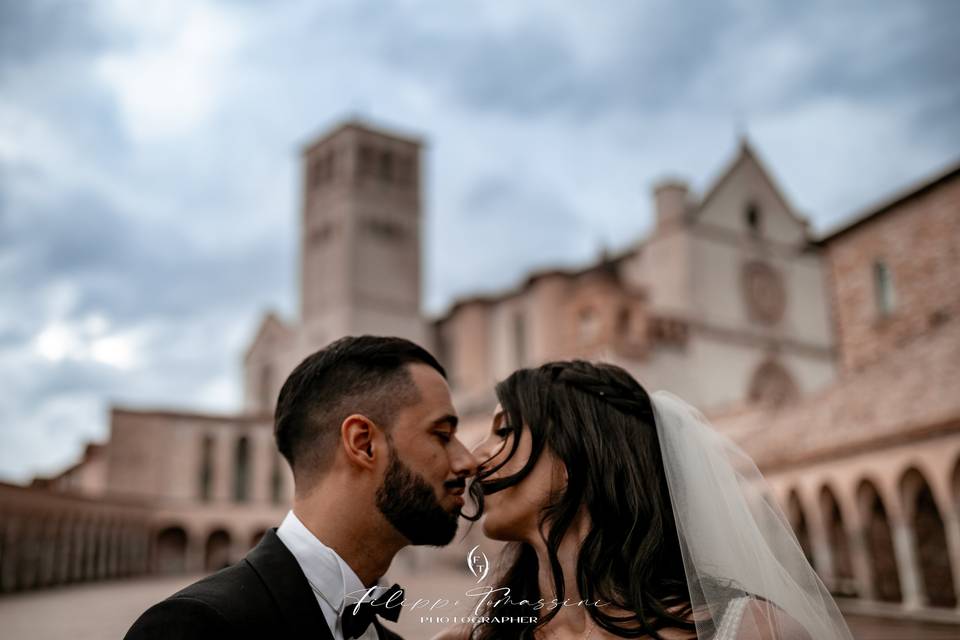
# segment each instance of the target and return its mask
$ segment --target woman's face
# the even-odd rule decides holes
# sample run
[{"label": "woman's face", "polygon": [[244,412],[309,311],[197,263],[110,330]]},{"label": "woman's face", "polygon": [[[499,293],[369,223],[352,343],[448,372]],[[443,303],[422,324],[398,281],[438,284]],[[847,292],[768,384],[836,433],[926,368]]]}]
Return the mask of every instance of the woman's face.
[{"label": "woman's face", "polygon": [[[539,538],[538,523],[541,512],[549,502],[552,492],[558,488],[563,479],[562,465],[548,448],[544,448],[530,473],[517,484],[485,496],[483,530],[487,537],[498,540],[511,541],[531,541]],[[532,439],[529,428],[524,425],[511,425],[502,408],[499,404],[495,410],[490,429],[485,440],[472,451],[482,465],[481,470],[494,468],[507,459],[514,445],[514,439],[519,438],[516,454],[502,467],[491,476],[484,479],[488,482],[510,476],[521,470],[529,459],[532,448]]]}]

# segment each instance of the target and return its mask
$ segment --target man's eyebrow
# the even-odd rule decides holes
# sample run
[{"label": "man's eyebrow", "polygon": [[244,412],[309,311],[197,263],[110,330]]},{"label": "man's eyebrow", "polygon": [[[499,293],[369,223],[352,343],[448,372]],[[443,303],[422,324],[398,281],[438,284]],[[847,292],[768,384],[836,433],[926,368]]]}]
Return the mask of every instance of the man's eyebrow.
[{"label": "man's eyebrow", "polygon": [[449,414],[441,417],[434,421],[433,424],[434,427],[446,425],[450,426],[451,430],[456,430],[459,422],[459,417],[453,414]]}]

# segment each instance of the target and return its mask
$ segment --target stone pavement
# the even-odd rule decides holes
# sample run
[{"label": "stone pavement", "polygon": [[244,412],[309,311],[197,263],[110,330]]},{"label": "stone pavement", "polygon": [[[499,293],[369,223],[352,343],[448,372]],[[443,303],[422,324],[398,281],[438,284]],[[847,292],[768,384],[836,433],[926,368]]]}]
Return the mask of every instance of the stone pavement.
[{"label": "stone pavement", "polygon": [[[22,594],[7,595],[0,598],[0,637],[4,640],[96,640],[120,638],[140,613],[150,605],[195,580],[199,576],[181,577],[170,578],[142,578],[64,587]],[[848,620],[857,640],[959,640],[960,627],[863,616],[849,616]],[[439,631],[443,626],[420,622],[421,612],[406,611],[397,628],[409,640],[426,640]],[[446,575],[441,582],[432,581],[430,587],[436,593],[455,593],[465,585],[469,588],[470,581]],[[403,576],[396,574],[395,578],[400,582]]]}]

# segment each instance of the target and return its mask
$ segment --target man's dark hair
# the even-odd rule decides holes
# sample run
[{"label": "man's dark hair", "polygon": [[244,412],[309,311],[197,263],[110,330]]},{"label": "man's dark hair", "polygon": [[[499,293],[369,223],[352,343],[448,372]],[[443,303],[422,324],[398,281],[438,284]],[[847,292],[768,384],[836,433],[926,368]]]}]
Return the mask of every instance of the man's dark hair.
[{"label": "man's dark hair", "polygon": [[402,338],[363,335],[341,338],[304,359],[287,378],[280,391],[275,412],[274,431],[277,446],[297,476],[311,476],[327,467],[338,442],[341,423],[351,414],[362,414],[385,430],[390,428],[397,411],[420,400],[419,393],[408,369],[407,364],[421,363],[430,366],[446,378],[445,370],[429,352],[411,341]]}]

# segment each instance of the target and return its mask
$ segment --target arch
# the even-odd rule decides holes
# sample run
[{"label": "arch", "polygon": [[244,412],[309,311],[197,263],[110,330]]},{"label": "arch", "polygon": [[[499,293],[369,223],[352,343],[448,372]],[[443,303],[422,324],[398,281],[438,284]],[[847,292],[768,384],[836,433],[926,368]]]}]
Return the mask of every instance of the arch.
[{"label": "arch", "polygon": [[788,494],[787,501],[787,517],[790,524],[793,529],[804,555],[809,563],[813,564],[813,557],[809,531],[803,507],[796,489],[791,489]]},{"label": "arch", "polygon": [[748,392],[748,402],[768,408],[777,408],[794,401],[799,395],[798,387],[793,377],[782,364],[774,360],[766,360],[759,365],[752,375]]},{"label": "arch", "polygon": [[156,537],[155,571],[160,574],[166,575],[183,573],[186,569],[187,537],[186,531],[181,526],[170,526],[160,531]]},{"label": "arch", "polygon": [[55,565],[56,567],[55,584],[63,584],[68,582],[73,550],[73,539],[72,535],[74,520],[74,515],[71,513],[67,513],[61,519],[58,531],[58,538]]},{"label": "arch", "polygon": [[929,484],[921,471],[914,467],[905,472],[900,480],[899,487],[909,525],[913,528],[920,574],[928,604],[935,607],[954,607],[957,603],[956,591],[953,582],[945,529],[943,520]]},{"label": "arch", "polygon": [[52,585],[54,581],[56,566],[57,537],[59,522],[59,516],[52,514],[44,514],[40,540],[38,542],[38,557],[37,586],[44,587]]},{"label": "arch", "polygon": [[246,436],[242,436],[236,440],[234,455],[234,487],[233,496],[235,501],[240,502],[246,502],[249,498],[250,460],[250,439]]},{"label": "arch", "polygon": [[17,588],[22,589],[30,589],[37,586],[39,574],[40,545],[43,528],[43,524],[40,518],[33,513],[24,518],[23,534],[19,537],[21,545],[18,555]]},{"label": "arch", "polygon": [[215,571],[230,565],[230,558],[231,536],[225,529],[216,529],[209,534],[205,546],[205,556],[204,566],[206,571]]},{"label": "arch", "polygon": [[0,536],[3,540],[3,554],[0,558],[0,592],[7,592],[14,591],[17,587],[17,574],[19,563],[20,536],[21,518],[18,514],[9,512],[0,514]]},{"label": "arch", "polygon": [[832,592],[841,595],[856,595],[856,584],[854,579],[852,558],[849,545],[849,539],[839,504],[833,491],[829,485],[824,485],[821,489],[819,497],[819,506],[829,547],[832,566],[829,586]]},{"label": "arch", "polygon": [[250,548],[257,546],[257,545],[266,533],[267,527],[262,527],[253,533],[250,539]]},{"label": "arch", "polygon": [[893,542],[893,536],[886,508],[876,487],[871,481],[865,479],[860,482],[857,492],[857,498],[863,527],[865,543],[876,596],[880,601],[902,602],[902,593]]},{"label": "arch", "polygon": [[198,472],[198,489],[200,500],[206,502],[212,498],[212,490],[214,470],[213,452],[215,445],[214,435],[206,434],[202,436],[201,447],[201,459],[200,468]]},{"label": "arch", "polygon": [[86,533],[87,529],[86,518],[79,516],[74,524],[72,537],[73,537],[69,576],[69,582],[79,582],[84,581],[86,542]]},{"label": "arch", "polygon": [[270,495],[271,503],[275,505],[281,504],[284,499],[284,489],[283,462],[279,454],[272,456],[272,462],[270,480]]}]

